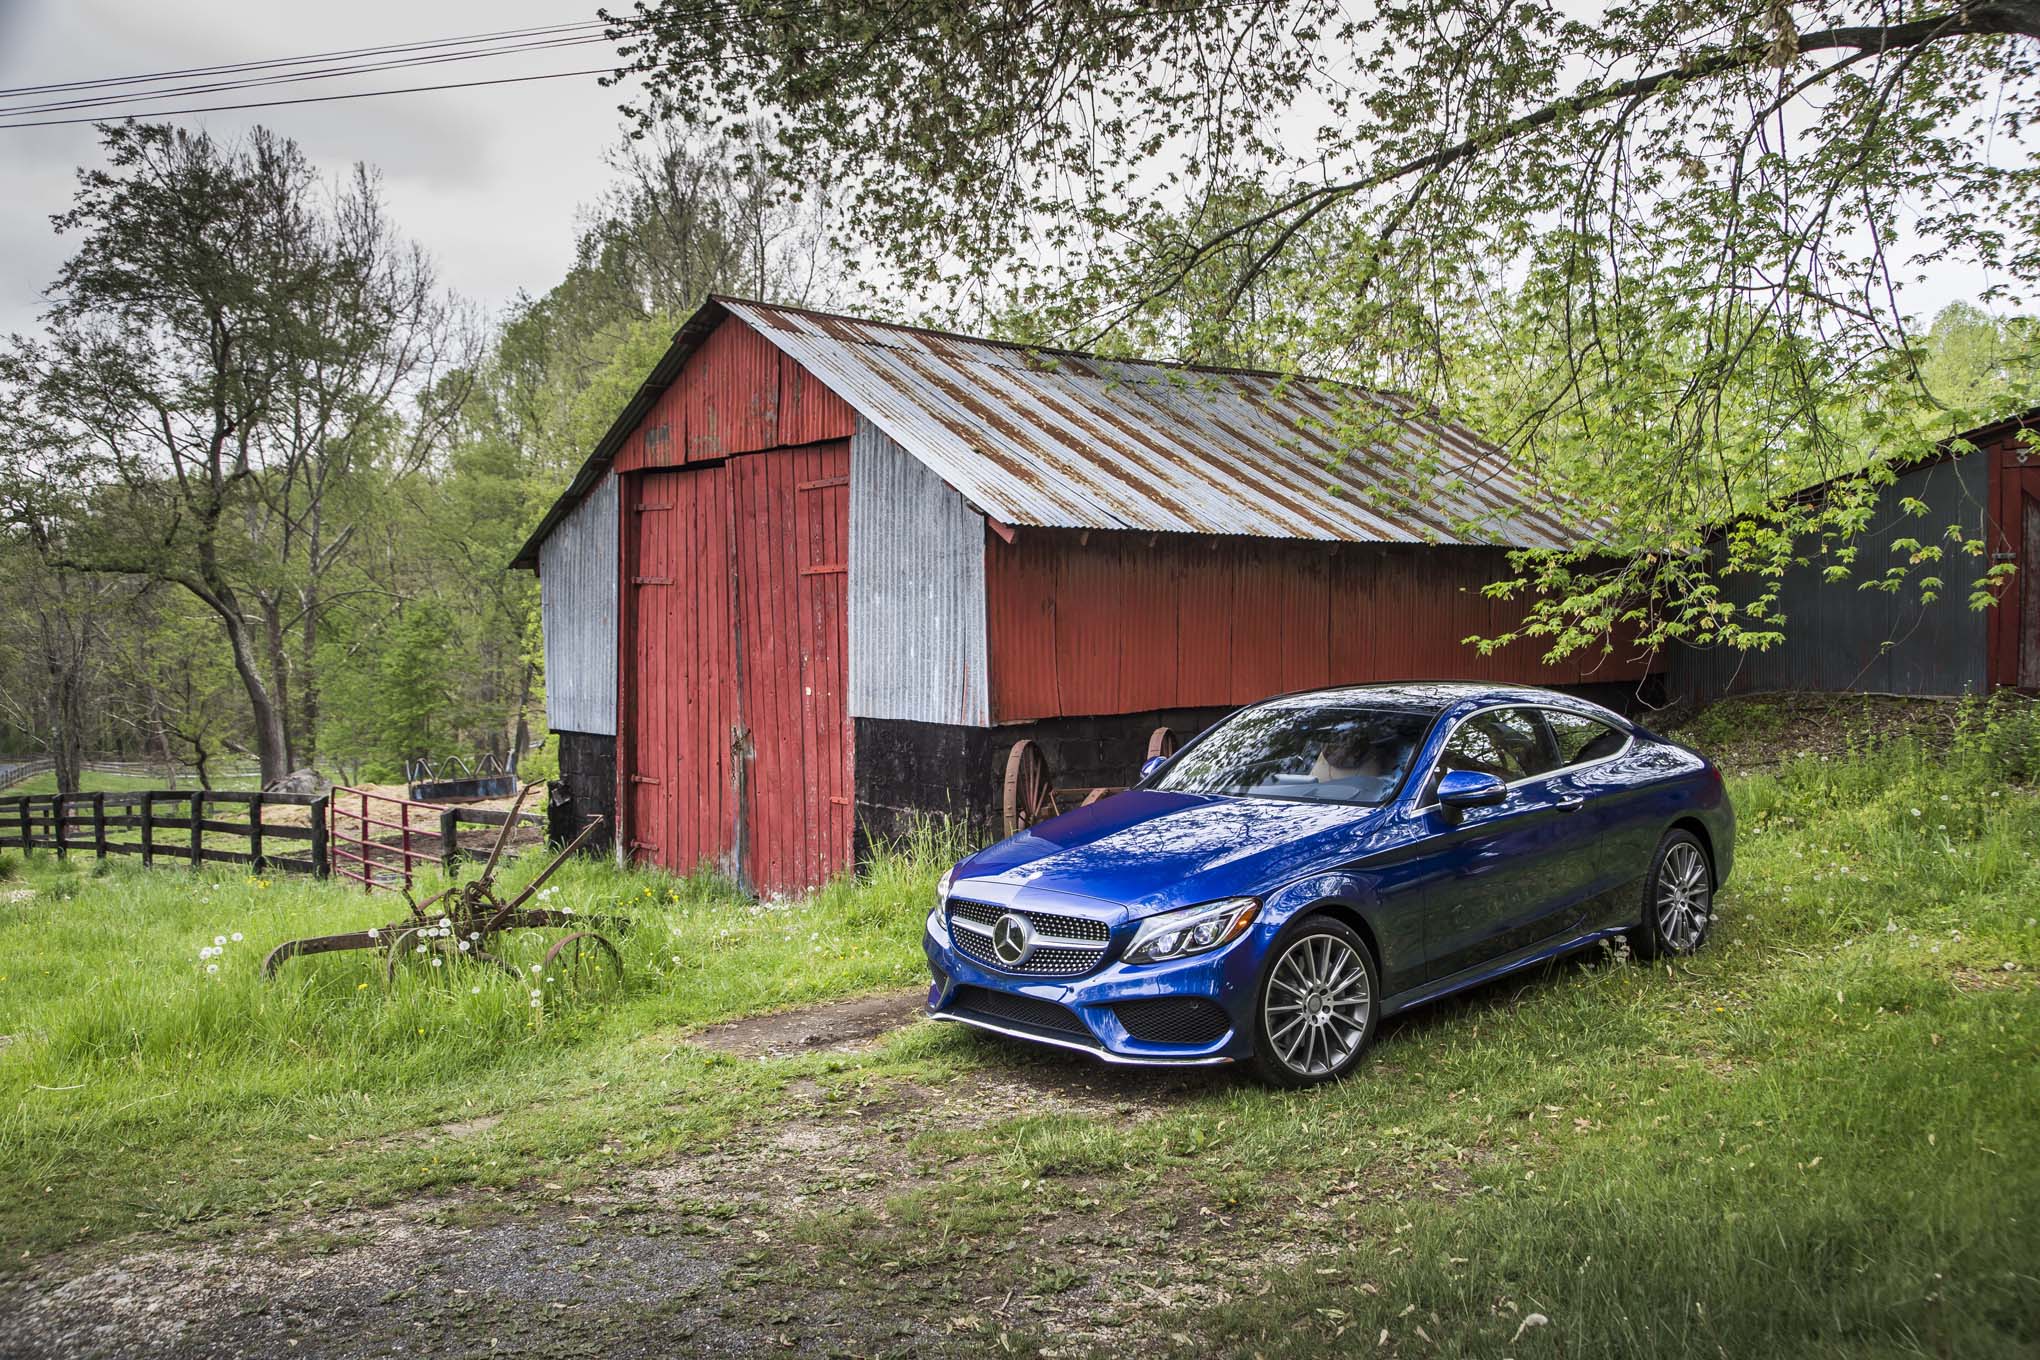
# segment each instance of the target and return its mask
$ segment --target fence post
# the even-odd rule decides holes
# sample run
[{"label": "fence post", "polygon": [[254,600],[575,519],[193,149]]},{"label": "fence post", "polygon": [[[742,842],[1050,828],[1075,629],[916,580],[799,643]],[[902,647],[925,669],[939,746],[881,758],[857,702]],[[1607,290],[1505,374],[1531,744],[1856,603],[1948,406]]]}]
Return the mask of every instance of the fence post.
[{"label": "fence post", "polygon": [[250,872],[259,875],[264,868],[263,843],[263,820],[262,816],[265,795],[260,791],[256,791],[248,803]]},{"label": "fence post", "polygon": [[25,853],[31,848],[31,840],[29,822],[28,800],[25,795],[12,800],[16,805],[20,826],[21,846]]},{"label": "fence post", "polygon": [[191,794],[191,813],[189,833],[189,851],[192,867],[196,870],[202,867],[203,832],[202,827],[204,794],[203,790],[194,790]]},{"label": "fence post", "polygon": [[310,805],[310,856],[314,878],[324,879],[330,876],[330,860],[327,833],[327,818],[331,795],[318,795]]},{"label": "fence post", "polygon": [[441,864],[450,871],[458,864],[461,854],[458,839],[458,828],[459,816],[456,809],[450,807],[442,810],[439,816],[439,835],[441,843]]},{"label": "fence post", "polygon": [[141,796],[140,854],[143,868],[153,867],[154,803],[155,795],[153,791],[144,791]]},{"label": "fence post", "polygon": [[53,795],[52,812],[53,838],[58,859],[62,861],[68,859],[66,806],[69,796],[60,792]]},{"label": "fence post", "polygon": [[93,837],[95,854],[98,859],[104,860],[108,854],[107,830],[105,816],[105,796],[102,791],[91,795]]}]

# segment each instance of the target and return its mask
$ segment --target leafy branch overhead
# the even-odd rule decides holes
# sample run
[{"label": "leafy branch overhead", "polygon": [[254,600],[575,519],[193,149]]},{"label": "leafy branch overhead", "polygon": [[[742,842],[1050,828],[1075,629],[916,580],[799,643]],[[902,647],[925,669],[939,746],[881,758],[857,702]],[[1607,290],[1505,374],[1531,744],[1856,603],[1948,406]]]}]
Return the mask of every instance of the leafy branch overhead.
[{"label": "leafy branch overhead", "polygon": [[[1761,647],[1780,624],[1750,612],[1791,562],[1819,554],[1846,567],[1864,496],[1844,489],[1811,505],[1794,492],[1845,473],[1885,477],[1891,464],[2040,393],[2030,356],[1978,405],[1933,383],[1908,292],[1924,274],[1969,278],[1985,306],[2023,305],[2040,279],[2040,218],[2030,146],[2040,3],[1749,3],[1470,4],[1433,0],[1369,7],[1317,0],[1188,3],[760,2],[710,9],[664,0],[608,16],[627,70],[646,81],[640,123],[732,128],[770,117],[778,136],[752,149],[787,191],[827,194],[845,224],[933,306],[967,322],[991,315],[1025,338],[1305,369],[1405,391],[1500,440],[1523,469],[1605,526],[1593,549],[1521,559],[1513,587],[1540,595],[1530,628],[1560,652],[1597,644],[1621,621],[1655,642],[1684,638]],[[1739,515],[1747,527],[1724,541],[1725,568],[1759,579],[1732,604],[1695,551],[1709,530]]]}]

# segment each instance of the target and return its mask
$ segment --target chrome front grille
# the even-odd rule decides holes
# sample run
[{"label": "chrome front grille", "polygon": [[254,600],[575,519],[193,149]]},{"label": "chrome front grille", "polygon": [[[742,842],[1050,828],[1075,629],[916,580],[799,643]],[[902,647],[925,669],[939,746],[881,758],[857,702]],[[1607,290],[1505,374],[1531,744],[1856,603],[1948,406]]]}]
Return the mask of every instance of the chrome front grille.
[{"label": "chrome front grille", "polygon": [[1034,953],[1017,968],[1000,962],[992,948],[992,931],[995,924],[1009,909],[983,903],[952,899],[949,909],[951,936],[958,951],[976,961],[1004,972],[1041,976],[1082,974],[1093,970],[1103,961],[1111,932],[1105,923],[1085,918],[1021,909],[1010,909],[1028,920],[1036,932]]}]

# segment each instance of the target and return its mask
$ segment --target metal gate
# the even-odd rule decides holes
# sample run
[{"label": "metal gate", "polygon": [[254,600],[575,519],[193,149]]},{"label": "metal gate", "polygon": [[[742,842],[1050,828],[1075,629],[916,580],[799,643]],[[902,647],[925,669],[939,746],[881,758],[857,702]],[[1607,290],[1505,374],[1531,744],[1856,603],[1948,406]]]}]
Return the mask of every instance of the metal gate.
[{"label": "metal gate", "polygon": [[362,884],[366,892],[378,888],[402,892],[412,887],[415,864],[440,864],[444,853],[440,807],[338,785],[332,789],[327,809],[327,847],[332,872]]}]

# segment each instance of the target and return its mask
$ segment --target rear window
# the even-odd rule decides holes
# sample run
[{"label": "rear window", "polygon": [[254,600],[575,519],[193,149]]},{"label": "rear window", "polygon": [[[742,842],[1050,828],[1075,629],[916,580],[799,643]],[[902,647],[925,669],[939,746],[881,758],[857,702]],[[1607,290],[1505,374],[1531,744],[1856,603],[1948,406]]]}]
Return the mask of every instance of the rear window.
[{"label": "rear window", "polygon": [[1353,705],[1300,708],[1272,705],[1244,710],[1225,720],[1177,758],[1151,787],[1174,792],[1296,799],[1367,805],[1384,803],[1395,793],[1433,719],[1433,714]]}]

